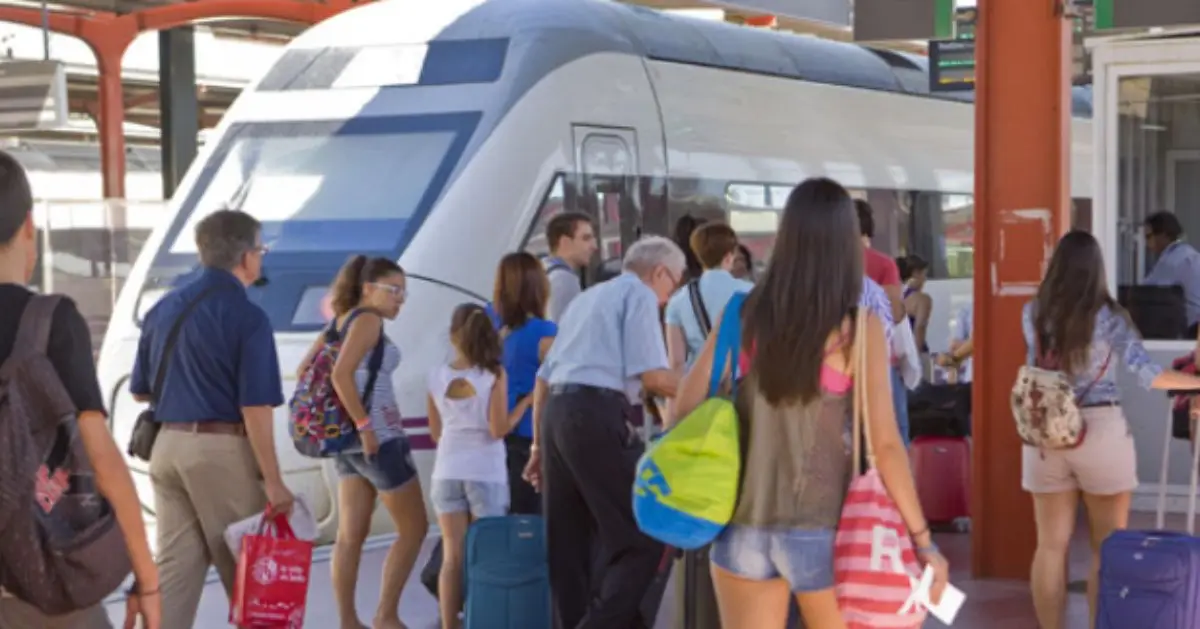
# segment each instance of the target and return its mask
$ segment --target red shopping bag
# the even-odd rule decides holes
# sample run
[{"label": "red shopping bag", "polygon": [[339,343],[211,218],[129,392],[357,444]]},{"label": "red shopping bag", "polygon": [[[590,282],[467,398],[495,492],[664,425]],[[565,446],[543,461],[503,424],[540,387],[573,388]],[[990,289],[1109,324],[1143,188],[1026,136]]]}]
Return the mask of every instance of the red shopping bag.
[{"label": "red shopping bag", "polygon": [[313,543],[296,539],[285,515],[278,514],[272,517],[265,515],[256,534],[244,536],[238,563],[230,614],[230,623],[242,629],[302,629],[312,560]]},{"label": "red shopping bag", "polygon": [[914,599],[915,589],[921,573],[912,541],[901,516],[876,469],[866,420],[865,387],[861,374],[866,373],[865,318],[860,310],[856,342],[852,460],[857,470],[861,464],[860,449],[865,444],[868,470],[852,479],[842,512],[835,540],[834,558],[835,586],[839,606],[848,629],[920,629],[928,611]]}]

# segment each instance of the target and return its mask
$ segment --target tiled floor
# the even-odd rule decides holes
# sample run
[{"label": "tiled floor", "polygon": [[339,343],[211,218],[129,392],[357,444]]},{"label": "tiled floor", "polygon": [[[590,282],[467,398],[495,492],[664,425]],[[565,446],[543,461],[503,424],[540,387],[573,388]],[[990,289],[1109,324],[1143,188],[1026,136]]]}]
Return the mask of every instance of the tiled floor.
[{"label": "tiled floor", "polygon": [[[937,540],[954,568],[953,582],[967,594],[967,601],[954,625],[955,629],[1037,629],[1027,583],[1015,581],[977,581],[969,578],[970,535],[941,534]],[[338,622],[330,588],[327,549],[318,549],[312,574],[305,627],[311,629],[336,629]],[[402,618],[411,629],[438,629],[436,602],[420,585],[414,575],[401,603]],[[363,584],[358,593],[358,609],[363,619],[370,621],[377,598],[378,575],[386,549],[386,540],[378,540],[365,554],[362,564]],[[227,627],[228,606],[223,591],[214,578],[205,590],[195,629]],[[1069,599],[1069,622],[1066,629],[1086,629],[1087,609],[1083,594],[1070,594]],[[1072,553],[1071,570],[1072,578],[1081,579],[1085,576],[1089,558],[1082,530]],[[673,604],[672,588],[669,588],[655,629],[686,629],[675,625],[672,614]],[[119,600],[109,605],[110,617],[119,624],[124,607]],[[1154,523],[1151,515],[1135,514],[1133,526],[1148,526]],[[929,629],[945,626],[931,618],[925,626]],[[1182,528],[1182,520],[1169,522],[1169,528]],[[426,554],[434,543],[430,539],[425,546]],[[417,565],[424,566],[424,553]]]}]

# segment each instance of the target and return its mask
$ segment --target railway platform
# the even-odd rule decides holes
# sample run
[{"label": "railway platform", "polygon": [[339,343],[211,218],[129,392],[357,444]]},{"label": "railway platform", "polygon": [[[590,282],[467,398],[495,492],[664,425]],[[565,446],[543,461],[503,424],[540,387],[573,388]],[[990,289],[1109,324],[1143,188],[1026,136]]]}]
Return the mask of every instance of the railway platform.
[{"label": "railway platform", "polygon": [[[935,535],[936,542],[951,562],[953,583],[967,594],[967,603],[952,626],[956,629],[1029,629],[1036,626],[1028,582],[1012,580],[977,580],[970,577],[970,534],[943,533]],[[305,624],[306,629],[323,629],[337,626],[338,621],[329,578],[329,545],[315,551]],[[363,558],[357,600],[360,618],[370,621],[377,600],[379,572],[392,537],[382,536],[369,540]],[[415,570],[401,602],[401,617],[410,629],[439,629],[436,601],[422,588]],[[215,573],[211,572],[197,617],[195,629],[213,629],[227,626],[228,605]],[[1070,573],[1073,582],[1086,578],[1089,559],[1086,528],[1081,521],[1080,529],[1073,539]],[[1083,629],[1087,624],[1087,604],[1083,593],[1070,593],[1068,597],[1068,629]],[[654,629],[679,629],[673,614],[673,587],[669,587]],[[123,600],[115,598],[108,605],[110,617],[118,627],[123,618]],[[1133,513],[1131,527],[1150,527],[1154,526],[1154,513]],[[435,543],[437,533],[433,532],[426,541],[417,567],[423,566]],[[1183,517],[1170,516],[1167,528],[1185,529]],[[946,626],[931,617],[925,625],[925,629],[936,629]]]}]

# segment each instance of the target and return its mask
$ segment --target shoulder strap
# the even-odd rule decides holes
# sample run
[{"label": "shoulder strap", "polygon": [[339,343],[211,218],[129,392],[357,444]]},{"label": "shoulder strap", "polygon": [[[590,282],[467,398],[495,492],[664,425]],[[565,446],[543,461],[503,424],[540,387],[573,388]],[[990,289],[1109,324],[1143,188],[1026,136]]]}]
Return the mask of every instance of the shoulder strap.
[{"label": "shoulder strap", "polygon": [[724,309],[721,322],[718,329],[710,377],[709,398],[717,395],[727,362],[730,367],[730,378],[735,390],[739,374],[739,363],[738,359],[741,347],[741,311],[747,294],[743,292],[736,292],[730,299]]},{"label": "shoulder strap", "polygon": [[711,320],[700,293],[699,278],[691,281],[687,284],[687,288],[692,307],[700,327],[702,336],[707,337],[711,330],[712,325]]},{"label": "shoulder strap", "polygon": [[[360,397],[365,410],[369,411],[372,394],[381,369],[385,351],[385,333],[381,330],[380,335],[369,357],[367,365],[368,373],[363,392]],[[349,331],[351,325],[358,317],[367,312],[376,312],[371,308],[356,308],[349,313],[338,331],[335,318],[330,327],[326,334],[326,341],[333,342],[343,340]]]},{"label": "shoulder strap", "polygon": [[1106,373],[1110,364],[1112,355],[1111,346],[1099,371],[1096,376],[1080,394],[1076,397],[1077,404],[1081,403],[1090,391]]},{"label": "shoulder strap", "polygon": [[869,414],[867,406],[866,375],[868,359],[867,336],[867,313],[865,308],[858,307],[855,313],[855,330],[853,344],[853,358],[852,369],[854,380],[852,391],[852,462],[855,478],[863,472],[863,448],[865,448],[865,457],[866,469],[875,468],[875,462],[869,427]]},{"label": "shoulder strap", "polygon": [[373,349],[368,362],[368,375],[361,398],[364,409],[370,412],[370,404],[374,388],[377,381],[382,365],[385,349],[386,336],[381,329],[380,337]]},{"label": "shoulder strap", "polygon": [[53,314],[62,300],[62,295],[49,295],[33,294],[22,313],[16,337],[17,347],[14,347],[13,355],[19,355],[17,350],[33,349],[44,354],[47,350],[53,322]]},{"label": "shoulder strap", "polygon": [[208,288],[186,305],[184,309],[177,318],[169,332],[162,350],[156,375],[151,391],[152,402],[157,406],[161,396],[168,368],[184,322],[202,301],[216,291],[218,286]]}]

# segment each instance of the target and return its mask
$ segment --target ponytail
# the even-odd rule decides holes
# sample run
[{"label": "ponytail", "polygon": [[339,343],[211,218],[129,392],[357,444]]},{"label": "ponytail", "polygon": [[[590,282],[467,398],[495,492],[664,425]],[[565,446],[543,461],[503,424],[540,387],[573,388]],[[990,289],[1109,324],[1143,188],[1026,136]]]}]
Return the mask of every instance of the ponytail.
[{"label": "ponytail", "polygon": [[332,288],[331,304],[335,314],[341,316],[358,306],[362,298],[363,286],[363,272],[368,260],[365,255],[355,255],[347,261],[339,271]]},{"label": "ponytail", "polygon": [[376,282],[385,277],[397,274],[403,275],[404,271],[394,260],[382,257],[369,258],[360,254],[349,259],[340,270],[331,289],[331,305],[335,315],[342,316],[360,305],[363,295],[363,286],[368,283]]},{"label": "ponytail", "polygon": [[502,367],[502,349],[499,335],[485,309],[476,304],[461,304],[453,313],[450,332],[460,352],[475,366],[499,375]]}]

